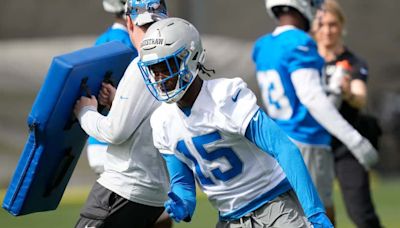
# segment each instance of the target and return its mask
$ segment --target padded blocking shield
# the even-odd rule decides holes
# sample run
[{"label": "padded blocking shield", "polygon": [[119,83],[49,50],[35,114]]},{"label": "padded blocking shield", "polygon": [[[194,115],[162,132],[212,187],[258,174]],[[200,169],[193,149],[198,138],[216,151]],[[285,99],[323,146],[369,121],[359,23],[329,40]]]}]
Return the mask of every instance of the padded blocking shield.
[{"label": "padded blocking shield", "polygon": [[4,199],[2,207],[14,215],[22,215],[35,212],[52,210],[56,209],[60,201],[87,139],[86,135],[73,115],[73,108],[77,99],[82,95],[89,93],[97,96],[101,86],[101,82],[105,80],[110,81],[116,86],[133,57],[134,52],[119,42],[111,42],[103,45],[87,48],[53,58],[49,71],[33,105],[31,112],[28,117],[29,135]]}]

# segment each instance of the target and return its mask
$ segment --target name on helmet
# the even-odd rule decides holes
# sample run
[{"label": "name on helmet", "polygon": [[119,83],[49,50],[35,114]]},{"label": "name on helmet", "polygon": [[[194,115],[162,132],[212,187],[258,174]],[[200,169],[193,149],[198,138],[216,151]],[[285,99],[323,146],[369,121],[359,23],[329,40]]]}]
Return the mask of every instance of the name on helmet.
[{"label": "name on helmet", "polygon": [[157,46],[163,46],[165,42],[166,41],[162,38],[148,38],[150,39],[146,39],[142,41],[141,46],[142,47],[150,45]]}]

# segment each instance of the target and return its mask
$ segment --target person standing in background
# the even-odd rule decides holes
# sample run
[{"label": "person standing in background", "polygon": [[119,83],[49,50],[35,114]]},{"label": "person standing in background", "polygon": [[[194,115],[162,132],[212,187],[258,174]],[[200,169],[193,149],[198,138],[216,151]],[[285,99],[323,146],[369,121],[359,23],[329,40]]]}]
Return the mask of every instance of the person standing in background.
[{"label": "person standing in background", "polygon": [[332,194],[334,175],[334,165],[333,156],[330,146],[331,134],[339,138],[351,151],[363,165],[368,168],[377,162],[378,156],[376,151],[368,140],[361,136],[339,113],[327,97],[322,87],[320,77],[324,61],[318,53],[317,45],[308,32],[311,27],[315,12],[321,5],[323,1],[315,0],[310,1],[304,0],[266,0],[266,6],[268,14],[277,21],[278,25],[272,33],[263,36],[256,41],[253,52],[253,60],[256,66],[257,77],[266,111],[271,118],[283,129],[299,148],[330,219],[334,224],[334,215]]},{"label": "person standing in background", "polygon": [[[345,21],[344,13],[337,2],[333,0],[326,0],[321,10],[318,12],[313,24],[313,34],[317,42],[319,52],[326,62],[323,74],[323,81],[326,85],[325,87],[328,94],[337,105],[340,112],[345,119],[363,134],[363,132],[357,123],[360,123],[360,111],[366,106],[367,100],[367,88],[368,68],[366,63],[346,47],[343,40]],[[375,211],[371,196],[368,171],[359,162],[345,145],[337,139],[334,138],[331,144],[334,155],[334,163],[335,171],[342,193],[347,212],[353,222],[360,228],[377,228],[382,227],[378,216]],[[375,135],[375,138],[368,138],[377,147],[377,140]]]}]

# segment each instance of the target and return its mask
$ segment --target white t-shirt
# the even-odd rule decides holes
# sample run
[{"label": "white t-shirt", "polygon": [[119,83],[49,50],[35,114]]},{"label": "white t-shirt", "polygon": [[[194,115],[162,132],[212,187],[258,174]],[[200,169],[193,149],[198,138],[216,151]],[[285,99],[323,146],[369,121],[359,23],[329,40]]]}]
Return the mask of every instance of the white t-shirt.
[{"label": "white t-shirt", "polygon": [[103,116],[92,107],[85,107],[81,112],[78,118],[81,125],[87,134],[94,137],[98,140],[108,143],[108,147],[104,167],[104,171],[97,181],[106,188],[131,201],[151,206],[162,206],[167,199],[167,192],[169,188],[167,173],[164,161],[157,150],[154,146],[152,140],[152,131],[150,125],[150,114],[159,106],[159,102],[147,90],[137,64],[139,59],[137,56],[130,64],[125,73],[118,86],[112,106],[107,116]]},{"label": "white t-shirt", "polygon": [[151,118],[151,123],[153,130],[154,145],[164,154],[173,154],[190,168],[194,174],[197,182],[202,190],[208,197],[209,201],[218,209],[222,216],[233,212],[250,205],[258,198],[266,194],[284,180],[286,176],[275,159],[252,143],[244,136],[249,122],[259,108],[256,103],[256,97],[240,77],[234,79],[218,79],[203,82],[202,88],[193,106],[189,115],[181,111],[176,104],[163,103],[153,114]]}]

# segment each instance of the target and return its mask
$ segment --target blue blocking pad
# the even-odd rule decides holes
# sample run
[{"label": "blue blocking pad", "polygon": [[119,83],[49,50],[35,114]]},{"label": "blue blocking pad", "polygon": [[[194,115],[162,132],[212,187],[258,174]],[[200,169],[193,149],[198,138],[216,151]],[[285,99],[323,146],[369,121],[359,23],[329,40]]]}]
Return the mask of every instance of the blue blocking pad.
[{"label": "blue blocking pad", "polygon": [[83,95],[98,95],[102,82],[107,81],[117,85],[128,65],[135,56],[133,51],[121,43],[116,41],[80,50],[67,54],[55,57],[52,62],[44,83],[38,94],[28,117],[29,135],[13,177],[9,186],[2,205],[5,209],[15,216],[56,209],[60,201],[87,139],[87,135],[81,128],[73,113],[73,108],[78,98]]}]

